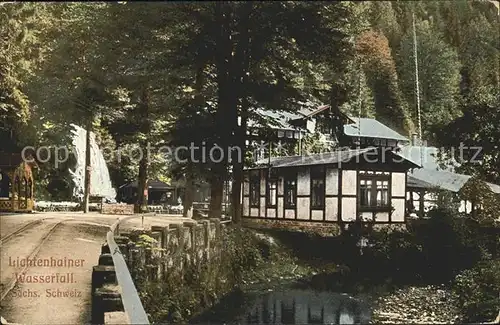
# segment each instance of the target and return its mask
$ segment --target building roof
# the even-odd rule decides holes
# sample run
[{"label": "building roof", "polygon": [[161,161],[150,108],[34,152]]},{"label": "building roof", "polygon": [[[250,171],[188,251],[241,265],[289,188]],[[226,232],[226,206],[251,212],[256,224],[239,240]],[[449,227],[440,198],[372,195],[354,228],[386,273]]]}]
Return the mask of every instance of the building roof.
[{"label": "building roof", "polygon": [[[147,184],[148,188],[160,190],[174,189],[174,187],[164,182],[157,180],[148,180]],[[138,184],[138,180],[135,181],[121,186],[121,188],[137,188]]]},{"label": "building roof", "polygon": [[[263,159],[256,162],[257,167],[254,168],[256,169],[271,167],[279,168],[280,167],[290,167],[311,165],[338,164],[345,163],[356,157],[357,157],[369,152],[377,152],[378,148],[370,148],[361,149],[339,150],[332,152],[310,155],[278,157],[273,157],[270,159]],[[406,159],[405,160],[416,167],[420,167],[407,159]],[[401,157],[398,153],[391,151],[393,155]]]},{"label": "building roof", "polygon": [[[405,158],[423,166],[423,168],[413,170],[408,173],[408,187],[428,189],[439,189],[446,190],[457,193],[472,176],[456,173],[454,172],[454,168],[460,166],[454,159],[450,159],[449,162],[441,163],[438,160],[438,148],[433,147],[415,146],[402,146],[400,153]],[[500,193],[500,186],[490,183],[486,183],[494,193]]]},{"label": "building roof", "polygon": [[422,166],[422,168],[434,170],[445,170],[453,172],[455,167],[458,167],[459,165],[453,158],[448,161],[440,162],[438,158],[439,149],[435,147],[422,146],[406,145],[400,147],[400,151],[399,153],[407,159],[412,161],[417,164]]},{"label": "building roof", "polygon": [[[299,114],[285,111],[277,110],[275,111],[259,108],[254,111],[260,117],[257,119],[249,119],[248,123],[248,127],[262,127],[267,124],[270,127],[274,129],[289,130],[297,130],[298,128],[290,124],[289,121],[297,119],[304,117]],[[266,123],[262,123],[264,120]],[[263,120],[262,122],[259,119]]]},{"label": "building roof", "polygon": [[408,173],[407,182],[407,187],[411,188],[426,189],[433,188],[434,186],[434,185],[413,177],[409,174]]},{"label": "building roof", "polygon": [[312,117],[330,108],[330,106],[328,105],[322,105],[318,106],[314,106],[314,107],[309,106],[305,106],[299,110],[299,114],[306,118]]},{"label": "building roof", "polygon": [[377,138],[394,140],[401,141],[409,141],[409,139],[401,135],[395,131],[391,129],[385,125],[374,119],[368,118],[364,118],[348,117],[355,122],[351,124],[344,125],[344,132],[347,136],[358,137],[356,136],[364,137]]},{"label": "building roof", "polygon": [[[448,171],[425,169],[418,169],[408,174],[408,187],[431,189],[435,188],[436,189],[446,190],[457,193],[473,176],[461,174]],[[486,183],[494,193],[500,194],[500,186],[495,184],[486,182]]]}]

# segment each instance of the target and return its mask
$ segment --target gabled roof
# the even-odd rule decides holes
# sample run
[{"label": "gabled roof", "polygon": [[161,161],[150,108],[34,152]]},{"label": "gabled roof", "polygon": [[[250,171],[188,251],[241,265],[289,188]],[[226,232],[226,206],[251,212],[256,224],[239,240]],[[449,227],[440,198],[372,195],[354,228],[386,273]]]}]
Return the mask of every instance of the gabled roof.
[{"label": "gabled roof", "polygon": [[[267,122],[269,126],[274,129],[289,130],[297,130],[297,128],[293,126],[288,121],[293,120],[303,117],[300,115],[295,113],[284,111],[275,111],[259,108],[254,111],[259,117]],[[261,122],[257,120],[249,119],[248,123],[248,127],[262,127],[264,126]]]},{"label": "gabled roof", "polygon": [[409,141],[409,139],[401,135],[395,131],[391,129],[385,125],[374,119],[368,118],[364,118],[348,117],[355,122],[351,124],[344,125],[344,132],[347,136],[356,137],[358,136],[363,137],[377,138],[394,140],[401,141]]},{"label": "gabled roof", "polygon": [[407,177],[407,182],[406,186],[410,188],[419,188],[426,189],[433,188],[434,186],[434,185],[421,180],[410,176]]},{"label": "gabled roof", "polygon": [[309,107],[307,106],[302,108],[299,112],[303,117],[307,118],[312,117],[330,108],[330,106],[328,105],[320,105],[322,106]]},{"label": "gabled roof", "polygon": [[[311,155],[278,157],[273,157],[270,159],[263,159],[256,162],[257,166],[252,169],[258,169],[272,167],[276,168],[283,167],[289,167],[313,165],[336,164],[346,163],[352,159],[370,152],[377,152],[377,148],[372,147],[372,148],[341,150],[330,152]],[[419,167],[419,166],[401,156],[397,153],[393,151],[389,151],[394,155],[404,159],[407,162],[414,167]]]},{"label": "gabled roof", "polygon": [[[268,110],[261,108],[255,109],[255,113],[262,119],[266,121],[269,126],[274,129],[289,130],[295,130],[300,129],[290,124],[290,121],[310,118],[330,108],[330,105],[317,105],[311,102],[299,103],[303,106],[296,112],[290,112],[279,110]],[[367,118],[357,118],[348,116],[340,112],[344,116],[352,123],[344,125],[344,133],[348,136],[356,137],[357,136],[409,142],[409,139],[403,136],[375,119]],[[248,127],[263,127],[263,123],[257,120],[250,119],[248,122]]]},{"label": "gabled roof", "polygon": [[[169,189],[173,189],[174,187],[164,182],[157,180],[148,180],[147,184],[148,188],[155,189],[164,190]],[[138,184],[137,180],[133,182],[129,183],[121,186],[121,188],[137,188]]]},{"label": "gabled roof", "polygon": [[[408,186],[410,187],[430,189],[436,188],[437,189],[447,190],[455,193],[459,192],[462,188],[473,176],[461,174],[448,171],[425,169],[418,169],[408,174]],[[495,184],[486,182],[486,183],[494,193],[500,194],[500,186]]]},{"label": "gabled roof", "polygon": [[[408,173],[408,187],[428,189],[439,189],[446,190],[457,193],[472,176],[456,173],[454,172],[454,168],[460,166],[453,158],[445,164],[440,164],[438,160],[438,148],[434,147],[416,146],[402,146],[400,152],[405,158],[423,166],[423,168],[413,170]],[[500,193],[500,186],[490,183],[486,183],[494,193]]]},{"label": "gabled roof", "polygon": [[453,159],[448,162],[444,162],[440,163],[438,157],[439,151],[437,147],[420,146],[406,145],[400,147],[400,154],[407,159],[412,161],[417,164],[422,166],[422,168],[434,170],[444,170],[453,172],[455,167],[460,165]]}]

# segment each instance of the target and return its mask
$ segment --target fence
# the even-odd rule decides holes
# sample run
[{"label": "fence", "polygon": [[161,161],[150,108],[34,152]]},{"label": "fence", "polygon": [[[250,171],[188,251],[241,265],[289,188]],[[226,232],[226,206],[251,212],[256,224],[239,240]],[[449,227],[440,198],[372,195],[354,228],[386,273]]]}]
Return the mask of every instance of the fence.
[{"label": "fence", "polygon": [[107,233],[107,237],[106,244],[102,247],[101,254],[98,265],[94,267],[92,275],[92,324],[101,324],[105,323],[105,317],[104,313],[108,311],[118,311],[123,308],[128,323],[133,324],[150,324],[127,265],[118,245],[115,240],[115,236],[119,234],[119,223],[133,218],[144,217],[147,215],[135,215],[119,219],[112,225]]},{"label": "fence", "polygon": [[[141,269],[145,268],[151,256],[145,256],[143,251],[130,249],[130,237],[120,235],[120,223],[130,219],[157,215],[154,213],[122,217],[113,224],[107,234],[107,242],[102,248],[98,265],[94,267],[92,277],[92,324],[110,324],[106,319],[107,313],[115,311],[124,311],[124,317],[118,319],[112,323],[149,324],[149,320],[141,301],[131,274],[135,268],[133,266],[139,264]],[[230,222],[230,220],[224,221],[210,219],[198,223],[193,220],[187,221],[182,224],[172,224],[166,227],[152,226],[152,235],[155,240],[155,245],[160,248],[162,263],[154,269],[150,269],[146,273],[149,279],[156,279],[161,278],[169,272],[181,272],[185,263],[201,265],[211,257],[221,253],[217,244],[222,237],[221,226]]]}]

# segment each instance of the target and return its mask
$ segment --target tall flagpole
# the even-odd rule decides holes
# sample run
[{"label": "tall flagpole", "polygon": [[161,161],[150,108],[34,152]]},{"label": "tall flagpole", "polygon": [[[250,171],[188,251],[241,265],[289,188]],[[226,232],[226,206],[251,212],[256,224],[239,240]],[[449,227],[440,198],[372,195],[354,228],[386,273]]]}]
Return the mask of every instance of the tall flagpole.
[{"label": "tall flagpole", "polygon": [[417,41],[416,34],[415,19],[415,15],[413,12],[412,14],[413,32],[414,54],[415,73],[415,77],[416,93],[417,113],[418,117],[418,126],[419,138],[422,145],[422,131],[421,118],[420,97],[420,92],[418,66],[418,62]]},{"label": "tall flagpole", "polygon": [[424,159],[423,154],[424,147],[423,149],[422,128],[421,115],[420,98],[420,94],[418,66],[418,60],[417,41],[416,32],[415,19],[415,15],[413,11],[412,16],[413,31],[414,51],[415,72],[416,100],[417,105],[418,125],[419,138],[420,164],[422,168]]}]

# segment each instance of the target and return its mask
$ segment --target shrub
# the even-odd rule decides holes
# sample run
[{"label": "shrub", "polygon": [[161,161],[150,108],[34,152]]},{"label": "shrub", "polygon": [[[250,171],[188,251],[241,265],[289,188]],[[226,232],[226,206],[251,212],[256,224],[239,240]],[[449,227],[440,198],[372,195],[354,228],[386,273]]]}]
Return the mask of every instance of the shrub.
[{"label": "shrub", "polygon": [[[472,268],[478,261],[490,259],[499,251],[497,230],[490,227],[486,227],[476,220],[457,214],[448,208],[431,210],[428,214],[429,219],[410,222],[405,229],[393,229],[383,228],[379,230],[373,230],[373,224],[357,222],[352,224],[342,234],[342,251],[346,253],[342,260],[352,269],[359,270],[359,276],[382,280],[388,278],[402,282],[450,283],[461,270]],[[358,245],[363,237],[367,243],[361,254]]]},{"label": "shrub", "polygon": [[465,270],[456,276],[452,289],[457,297],[458,306],[462,313],[464,322],[477,322],[490,321],[495,318],[499,311],[500,305],[500,260],[491,260],[480,263],[471,269]]},{"label": "shrub", "polygon": [[[234,227],[236,228],[225,228],[221,241],[215,245],[221,245],[220,254],[216,254],[208,261],[200,265],[185,262],[182,270],[171,269],[161,281],[147,276],[147,265],[140,262],[138,267],[132,267],[132,275],[139,291],[143,303],[153,321],[172,323],[183,323],[204,309],[214,304],[218,299],[232,290],[241,282],[245,275],[254,272],[257,266],[262,265],[271,251],[267,245],[250,230]],[[145,254],[147,263],[156,268],[161,260],[154,247],[155,242],[149,232],[133,231],[129,237],[134,243],[134,249]]]}]

